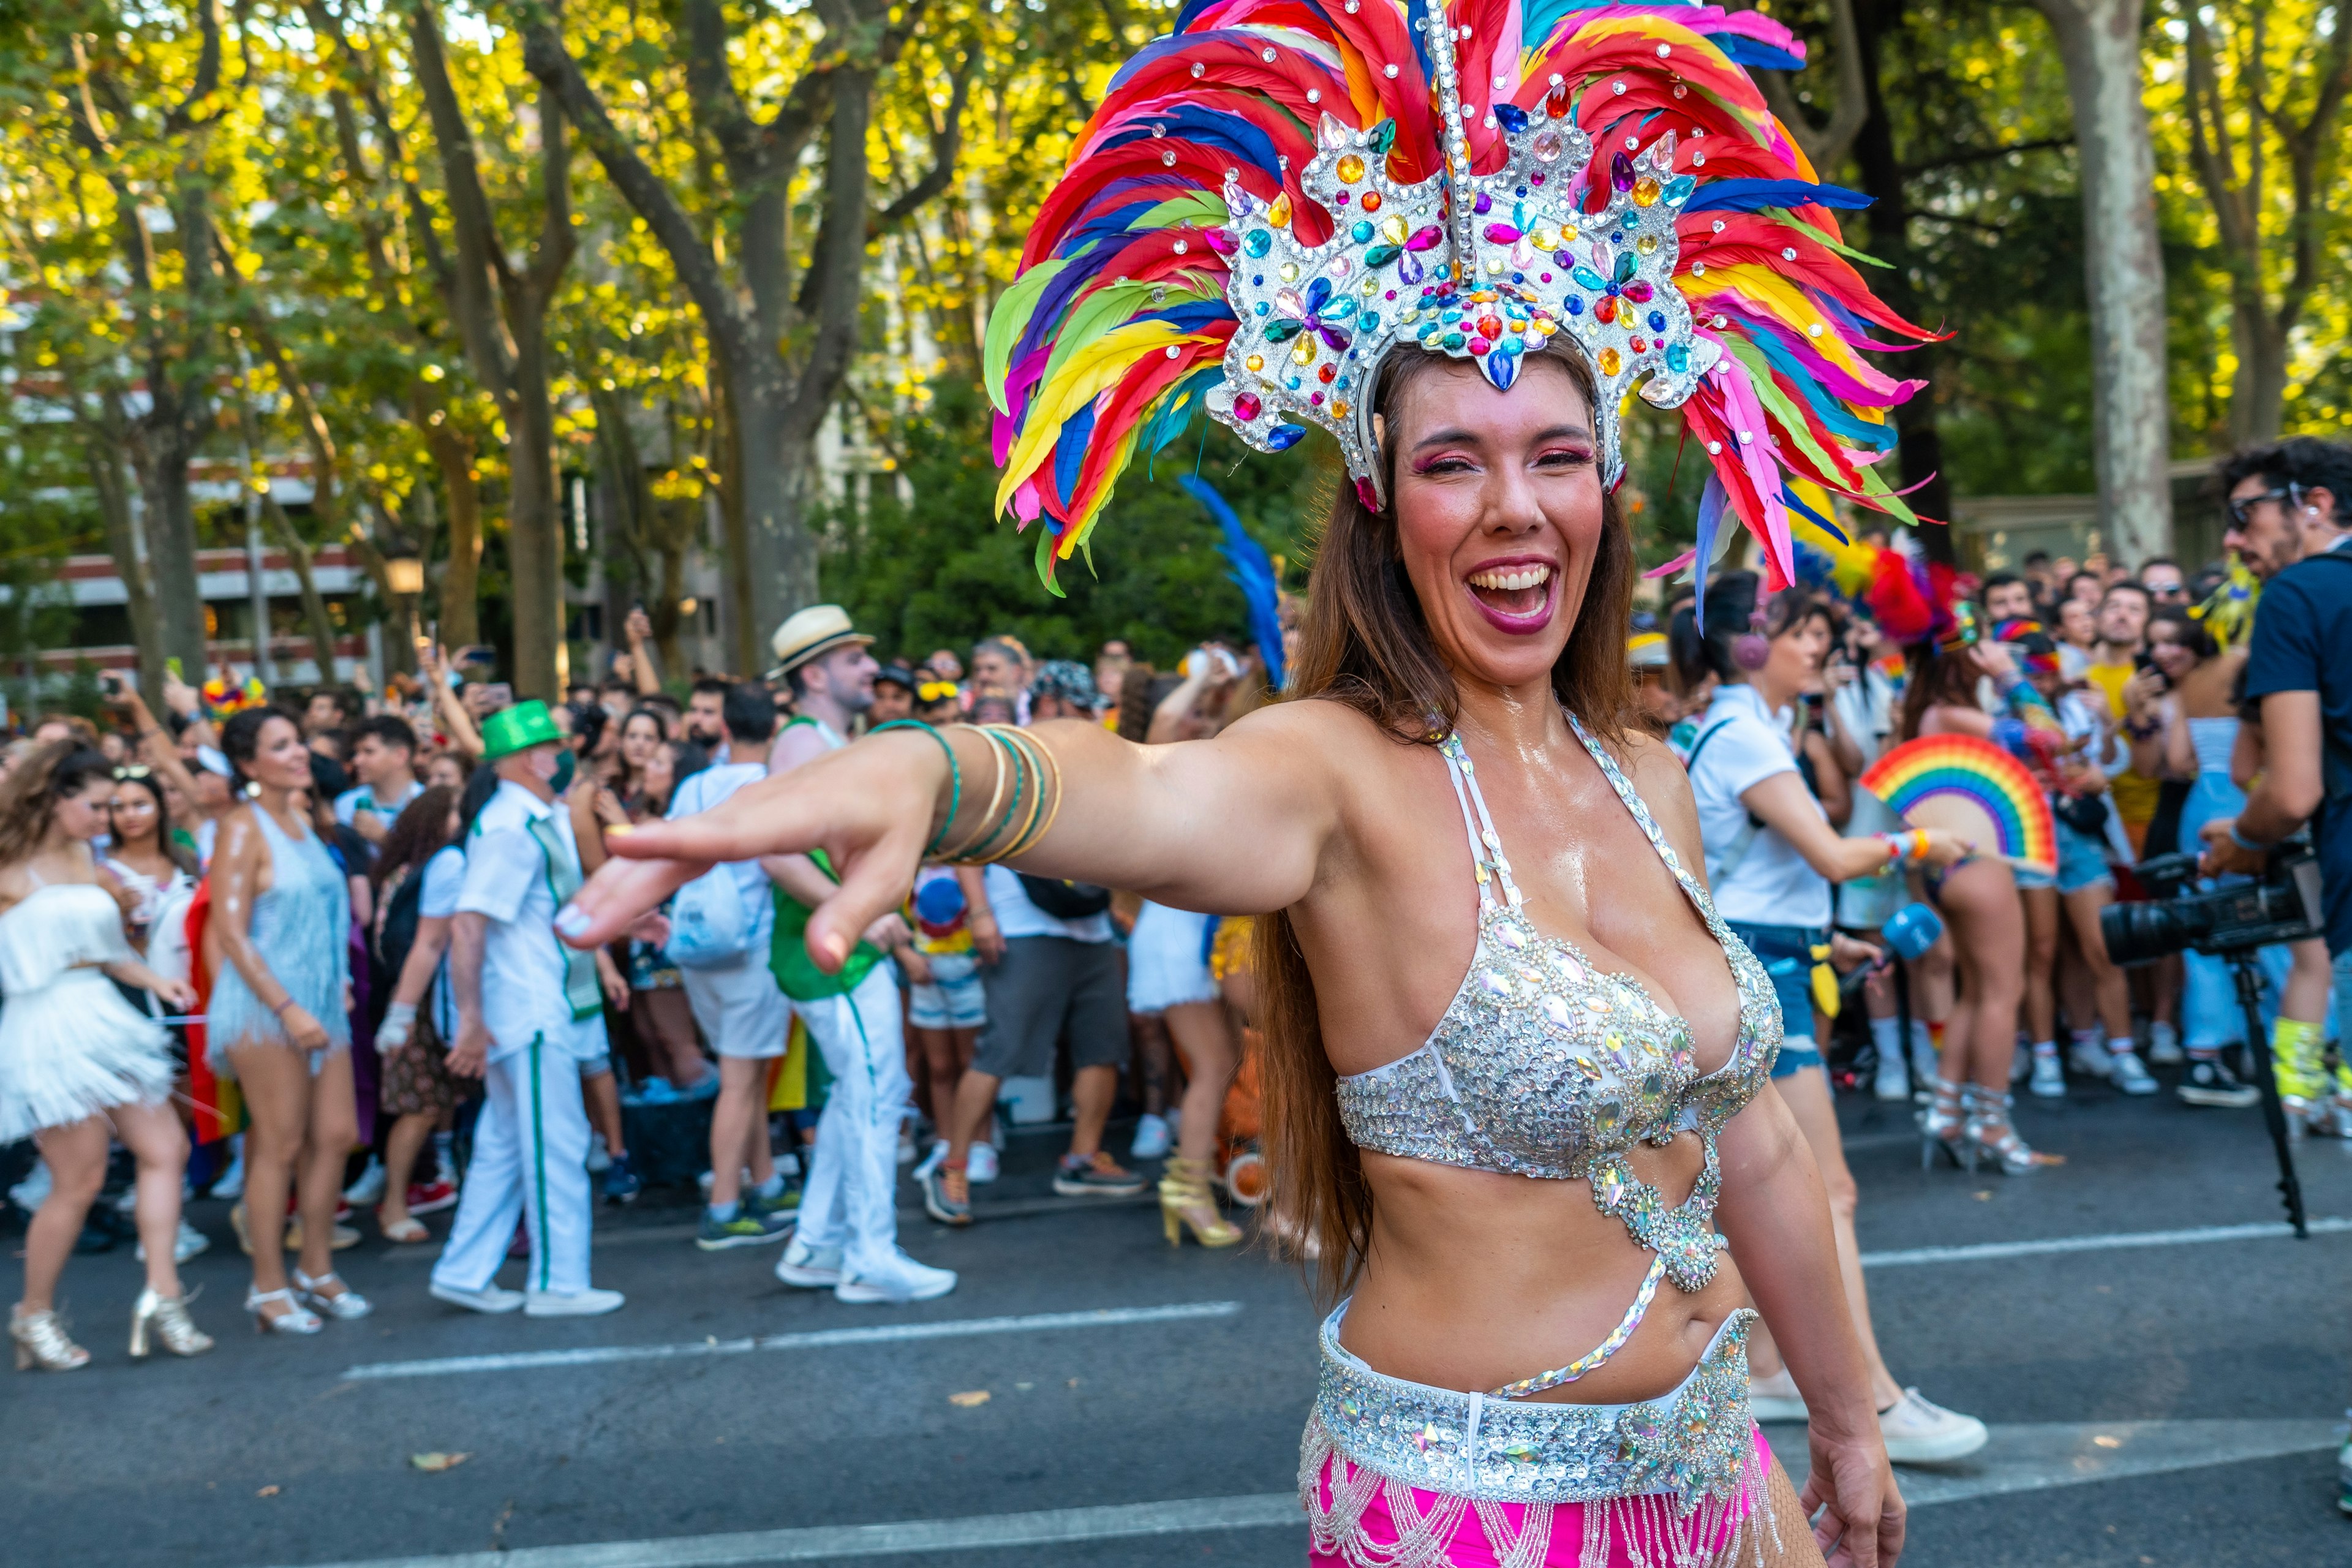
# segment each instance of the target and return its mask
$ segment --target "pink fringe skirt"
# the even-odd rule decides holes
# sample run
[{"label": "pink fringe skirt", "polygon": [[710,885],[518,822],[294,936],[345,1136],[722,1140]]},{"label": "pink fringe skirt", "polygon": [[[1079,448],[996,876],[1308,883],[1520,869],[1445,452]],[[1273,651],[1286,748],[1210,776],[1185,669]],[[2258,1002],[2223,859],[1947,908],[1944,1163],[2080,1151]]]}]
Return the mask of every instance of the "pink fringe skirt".
[{"label": "pink fringe skirt", "polygon": [[1336,1511],[1341,1491],[1373,1487],[1353,1529],[1342,1539],[1310,1543],[1310,1568],[1694,1568],[1732,1562],[1746,1521],[1765,1509],[1764,1480],[1773,1458],[1762,1435],[1750,1423],[1754,1455],[1737,1494],[1725,1504],[1708,1504],[1685,1517],[1672,1494],[1654,1493],[1586,1503],[1524,1503],[1474,1500],[1375,1479],[1335,1450],[1315,1478],[1316,1514],[1328,1517]]}]

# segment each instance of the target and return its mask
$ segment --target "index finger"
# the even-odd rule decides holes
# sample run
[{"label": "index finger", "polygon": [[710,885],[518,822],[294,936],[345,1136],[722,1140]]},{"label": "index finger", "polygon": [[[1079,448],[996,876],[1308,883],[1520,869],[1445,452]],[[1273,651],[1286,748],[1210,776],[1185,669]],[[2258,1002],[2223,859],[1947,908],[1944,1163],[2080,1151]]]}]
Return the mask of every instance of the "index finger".
[{"label": "index finger", "polygon": [[[622,858],[617,856],[607,860],[555,917],[555,928],[562,940],[576,949],[589,950],[618,939],[637,919],[658,907],[674,890],[709,869],[710,862],[662,858]],[[615,849],[633,841],[628,837],[614,840]]]}]

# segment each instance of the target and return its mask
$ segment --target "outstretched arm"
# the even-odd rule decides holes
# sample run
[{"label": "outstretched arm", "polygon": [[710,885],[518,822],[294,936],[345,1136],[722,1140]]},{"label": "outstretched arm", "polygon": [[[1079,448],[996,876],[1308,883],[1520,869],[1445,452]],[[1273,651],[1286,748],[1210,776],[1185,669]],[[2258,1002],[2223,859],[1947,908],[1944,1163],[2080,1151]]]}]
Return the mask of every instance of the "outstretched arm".
[{"label": "outstretched arm", "polygon": [[[1294,702],[1258,711],[1213,740],[1144,748],[1080,721],[1049,721],[1028,732],[1051,753],[1061,785],[1047,797],[1052,825],[1016,862],[1023,870],[1134,889],[1175,907],[1239,913],[1280,910],[1307,895],[1338,820],[1341,767],[1334,754],[1364,746],[1370,727],[1352,711],[1328,702]],[[911,731],[884,732],[740,789],[718,808],[673,823],[647,824],[611,845],[617,858],[593,877],[559,922],[566,940],[584,948],[605,941],[711,863],[824,848],[842,879],[813,913],[806,938],[812,957],[825,970],[836,969],[868,923],[902,901],[926,846],[935,839],[950,851],[985,838],[1012,805],[1009,787],[989,812],[1001,765],[1001,752],[976,730],[959,725],[940,732],[952,749],[961,789],[953,788],[948,757],[932,736]]]}]

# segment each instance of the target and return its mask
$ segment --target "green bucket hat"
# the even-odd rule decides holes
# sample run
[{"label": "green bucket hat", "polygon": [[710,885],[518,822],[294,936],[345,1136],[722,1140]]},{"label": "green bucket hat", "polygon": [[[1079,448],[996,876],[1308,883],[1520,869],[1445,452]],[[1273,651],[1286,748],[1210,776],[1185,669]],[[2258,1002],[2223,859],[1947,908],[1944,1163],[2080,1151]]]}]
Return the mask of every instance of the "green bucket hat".
[{"label": "green bucket hat", "polygon": [[494,762],[503,757],[544,743],[563,743],[564,736],[556,729],[545,701],[534,700],[518,703],[494,712],[483,722],[484,762]]}]

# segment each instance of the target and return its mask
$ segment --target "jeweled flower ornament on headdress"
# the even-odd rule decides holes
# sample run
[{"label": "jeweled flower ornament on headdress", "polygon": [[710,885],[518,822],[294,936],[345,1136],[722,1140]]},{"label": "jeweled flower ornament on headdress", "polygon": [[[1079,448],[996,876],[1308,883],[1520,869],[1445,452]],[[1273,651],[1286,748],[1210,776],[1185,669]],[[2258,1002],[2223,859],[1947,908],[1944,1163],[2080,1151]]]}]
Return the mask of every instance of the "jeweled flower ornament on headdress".
[{"label": "jeweled flower ornament on headdress", "polygon": [[1854,194],[1820,184],[1741,66],[1796,67],[1802,50],[1777,22],[1690,3],[1582,5],[1569,0],[1462,0],[1445,8],[1394,0],[1191,0],[1170,36],[1149,44],[1118,73],[1030,234],[1020,276],[998,305],[985,344],[1003,509],[1045,526],[1037,545],[1041,575],[1080,548],[1127,461],[1168,445],[1202,407],[1262,451],[1282,451],[1317,425],[1332,432],[1368,505],[1385,505],[1370,405],[1383,358],[1408,347],[1475,362],[1496,388],[1511,388],[1525,357],[1559,338],[1586,360],[1601,394],[1595,413],[1605,482],[1622,475],[1618,410],[1629,394],[1682,413],[1711,463],[1695,560],[1703,570],[1726,509],[1765,542],[1768,588],[1794,577],[1784,490],[1791,478],[1914,521],[1873,465],[1894,446],[1887,411],[1915,390],[1862,361],[1870,327],[1915,342],[1930,337],[1877,302],[1848,262],[1831,209],[1864,205]]}]

